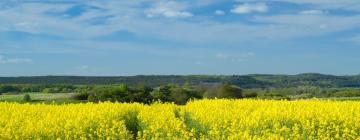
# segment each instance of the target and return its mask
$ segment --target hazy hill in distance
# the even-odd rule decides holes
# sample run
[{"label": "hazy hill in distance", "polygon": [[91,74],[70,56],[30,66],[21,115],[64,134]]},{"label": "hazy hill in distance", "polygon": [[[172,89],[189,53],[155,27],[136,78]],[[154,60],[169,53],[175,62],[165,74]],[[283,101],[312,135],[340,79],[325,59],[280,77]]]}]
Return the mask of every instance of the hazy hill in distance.
[{"label": "hazy hill in distance", "polygon": [[189,75],[185,76],[179,75],[149,75],[127,76],[57,76],[40,76],[18,77],[0,77],[0,84],[72,84],[81,85],[104,84],[115,84],[124,83],[130,85],[142,84],[153,87],[166,84],[182,84],[186,83],[195,84],[228,83],[234,84],[244,88],[267,88],[272,87],[276,88],[304,86],[329,87],[337,88],[346,87],[360,87],[360,75],[348,76],[343,76],[327,75],[315,73],[303,73],[305,74],[291,75],[276,75],[262,74],[240,75],[223,76],[207,75]]}]

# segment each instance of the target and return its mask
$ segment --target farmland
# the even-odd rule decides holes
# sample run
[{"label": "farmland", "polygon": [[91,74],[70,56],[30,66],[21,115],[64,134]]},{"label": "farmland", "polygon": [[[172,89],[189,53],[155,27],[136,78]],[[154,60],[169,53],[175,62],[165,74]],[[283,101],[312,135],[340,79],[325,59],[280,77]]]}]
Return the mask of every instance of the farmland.
[{"label": "farmland", "polygon": [[360,140],[360,65],[356,65],[360,62],[360,0],[0,0],[0,140],[344,140]]},{"label": "farmland", "polygon": [[191,101],[182,106],[169,103],[155,103],[148,105],[137,103],[113,103],[109,102],[91,103],[69,104],[24,104],[4,102],[0,103],[0,139],[116,139],[230,139],[320,139],[355,139],[359,137],[360,133],[360,102],[354,101],[307,100],[286,101],[280,100],[224,99],[203,100]]},{"label": "farmland", "polygon": [[40,93],[26,93],[16,94],[0,95],[0,102],[5,102],[3,101],[12,102],[22,102],[24,97],[24,95],[28,94],[30,97],[33,103],[40,102],[50,103],[55,102],[61,103],[68,102],[73,102],[73,100],[71,100],[71,95],[72,97],[73,93],[51,93],[53,94],[44,93],[38,92]]}]

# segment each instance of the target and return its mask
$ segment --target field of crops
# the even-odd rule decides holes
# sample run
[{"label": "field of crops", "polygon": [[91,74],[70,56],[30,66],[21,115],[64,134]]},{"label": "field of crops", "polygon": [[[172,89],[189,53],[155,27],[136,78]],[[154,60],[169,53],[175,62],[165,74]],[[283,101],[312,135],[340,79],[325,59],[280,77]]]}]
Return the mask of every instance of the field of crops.
[{"label": "field of crops", "polygon": [[201,100],[191,102],[184,106],[179,106],[172,104],[164,104],[158,103],[151,105],[146,105],[134,103],[111,103],[107,102],[103,103],[69,104],[64,105],[34,104],[0,103],[0,139],[112,139],[225,139],[278,139],[282,138],[287,139],[357,139],[360,135],[360,102],[354,101],[335,101],[313,100],[285,101],[245,100]]}]

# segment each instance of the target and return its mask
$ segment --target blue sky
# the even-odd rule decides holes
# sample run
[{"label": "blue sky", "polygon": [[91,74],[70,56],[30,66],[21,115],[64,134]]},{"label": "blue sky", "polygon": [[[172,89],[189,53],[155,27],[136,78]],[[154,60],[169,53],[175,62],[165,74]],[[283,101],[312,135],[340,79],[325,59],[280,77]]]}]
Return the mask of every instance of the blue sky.
[{"label": "blue sky", "polygon": [[360,2],[356,0],[177,0],[138,0],[134,1],[116,0],[0,0],[0,76],[62,75],[97,75],[104,76],[108,75],[169,74],[215,74],[219,75],[244,74],[294,74],[312,72],[341,75],[347,75],[360,74],[360,11]]}]

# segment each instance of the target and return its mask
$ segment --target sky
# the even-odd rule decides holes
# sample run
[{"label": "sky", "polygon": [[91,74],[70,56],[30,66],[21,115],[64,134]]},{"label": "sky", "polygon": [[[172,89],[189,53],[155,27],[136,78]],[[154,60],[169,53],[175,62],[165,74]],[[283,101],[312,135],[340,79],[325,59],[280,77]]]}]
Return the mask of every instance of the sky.
[{"label": "sky", "polygon": [[351,75],[360,74],[360,1],[356,0],[136,0],[132,1],[124,0],[0,0],[0,76],[28,76],[61,75],[113,76],[142,75],[179,75],[202,74],[227,75],[260,74],[283,74],[318,73],[340,75]]}]

